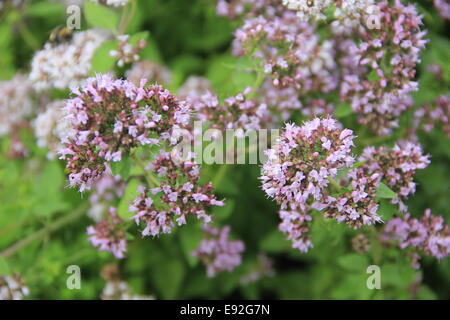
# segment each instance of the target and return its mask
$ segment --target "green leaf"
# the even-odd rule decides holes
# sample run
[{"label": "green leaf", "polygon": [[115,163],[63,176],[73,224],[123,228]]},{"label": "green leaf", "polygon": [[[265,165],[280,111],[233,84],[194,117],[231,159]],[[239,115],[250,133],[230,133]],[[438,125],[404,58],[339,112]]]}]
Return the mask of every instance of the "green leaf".
[{"label": "green leaf", "polygon": [[6,262],[5,258],[1,257],[0,258],[0,275],[4,276],[7,275],[11,274],[11,272],[7,262]]},{"label": "green leaf", "polygon": [[133,35],[129,38],[129,43],[133,45],[133,46],[137,44],[139,40],[143,39],[147,41],[149,37],[149,32],[147,31],[141,31],[143,32],[139,32]]},{"label": "green leaf", "polygon": [[347,116],[353,113],[353,111],[349,103],[345,102],[341,103],[340,103],[336,109],[335,114],[336,117],[338,118],[342,118]]},{"label": "green leaf", "polygon": [[172,299],[176,298],[181,286],[186,270],[185,265],[181,263],[181,261],[173,257],[165,255],[162,255],[160,260],[154,267],[152,271],[153,282],[155,286],[158,290],[160,295],[161,295],[161,299]]},{"label": "green leaf", "polygon": [[351,273],[342,278],[342,280],[332,286],[331,297],[333,299],[361,299],[366,300],[371,298],[377,290],[372,290],[368,289],[366,283],[367,279],[367,275],[362,273]]},{"label": "green leaf", "polygon": [[241,57],[235,61],[229,63],[225,62],[223,64],[224,67],[236,70],[243,71],[251,71],[255,69],[255,59],[254,59],[250,57],[243,56],[245,57]]},{"label": "green leaf", "polygon": [[42,17],[47,18],[50,16],[60,16],[65,14],[65,9],[62,3],[46,2],[34,2],[26,6],[26,15],[32,17]]},{"label": "green leaf", "polygon": [[338,181],[351,170],[354,169],[358,168],[365,163],[363,162],[365,161],[358,161],[360,162],[355,162],[353,166],[352,167],[343,169],[338,171],[337,179]]},{"label": "green leaf", "polygon": [[367,79],[371,82],[376,82],[380,80],[380,78],[377,73],[376,70],[373,70],[368,74]]},{"label": "green leaf", "polygon": [[[147,33],[145,37],[145,38],[147,42],[147,46],[140,52],[140,55],[142,59],[147,59],[154,62],[160,63],[164,62],[162,60],[161,54],[159,50],[158,45],[154,38],[152,36],[148,31],[145,32]],[[134,36],[141,34],[142,33],[138,33]]]},{"label": "green leaf", "polygon": [[380,182],[380,184],[378,188],[377,189],[376,196],[379,198],[391,199],[396,197],[398,195],[386,185],[384,183]]},{"label": "green leaf", "polygon": [[135,179],[131,179],[128,183],[125,190],[124,194],[118,206],[118,214],[121,218],[126,219],[130,219],[133,215],[128,209],[133,199],[138,195],[138,191],[137,190],[140,184],[141,184],[139,180]]},{"label": "green leaf", "polygon": [[47,162],[42,169],[38,177],[35,178],[32,188],[32,198],[33,202],[32,209],[32,213],[39,216],[48,216],[56,212],[65,210],[69,207],[68,203],[64,201],[63,196],[65,177],[63,173],[63,170],[57,161]]},{"label": "green leaf", "polygon": [[235,201],[232,199],[230,199],[225,201],[225,205],[221,207],[217,206],[214,206],[212,212],[213,219],[218,221],[222,221],[228,218],[231,214],[232,213],[235,206]]},{"label": "green leaf", "polygon": [[112,162],[110,163],[111,169],[113,175],[120,175],[123,180],[127,180],[129,178],[131,167],[131,159],[127,154],[126,156],[122,156],[122,157],[121,161],[116,162]]},{"label": "green leaf", "polygon": [[92,2],[86,1],[84,4],[84,15],[87,21],[91,26],[96,27],[112,30],[116,30],[119,22],[119,18],[116,12],[106,7]]},{"label": "green leaf", "polygon": [[112,41],[107,41],[101,44],[95,51],[92,58],[92,67],[91,74],[100,73],[104,73],[112,69],[116,62],[116,58],[109,54],[111,50],[116,50],[118,44],[116,40],[110,40]]},{"label": "green leaf", "polygon": [[224,55],[225,56],[220,56],[212,60],[207,71],[206,76],[211,82],[215,90],[220,98],[225,98],[243,91],[245,88],[254,86],[256,78],[255,72],[241,71],[243,70],[232,69],[227,66],[242,62],[242,60],[234,58]]},{"label": "green leaf", "polygon": [[410,265],[404,264],[398,260],[396,263],[391,263],[381,266],[382,279],[382,284],[388,285],[400,288],[405,288],[409,286],[414,280],[414,276],[416,275],[417,271],[413,269]]},{"label": "green leaf", "polygon": [[325,14],[327,20],[334,20],[335,15],[336,7],[335,5],[331,5],[324,10],[324,14]]},{"label": "green leaf", "polygon": [[179,239],[181,247],[186,259],[191,267],[195,267],[198,262],[198,260],[196,257],[192,256],[192,252],[197,249],[202,239],[203,233],[198,224],[192,223],[183,226],[179,231]]},{"label": "green leaf", "polygon": [[378,213],[381,217],[383,221],[387,221],[393,217],[395,213],[399,212],[398,211],[398,209],[395,205],[391,204],[389,200],[384,199],[380,201],[380,204],[378,209]]},{"label": "green leaf", "polygon": [[366,268],[369,266],[369,261],[367,257],[363,255],[354,253],[356,254],[349,254],[342,256],[338,258],[338,265],[347,270],[352,271],[361,272],[365,272]]},{"label": "green leaf", "polygon": [[14,67],[14,61],[15,57],[13,56],[14,52],[12,51],[13,45],[14,36],[13,25],[4,23],[6,24],[0,24],[0,34],[2,35],[0,38],[0,52],[3,52],[0,56],[0,79],[7,79],[12,78],[16,71]]},{"label": "green leaf", "polygon": [[437,300],[438,298],[438,297],[435,292],[434,292],[427,286],[422,284],[420,287],[417,297],[417,299],[422,300]]},{"label": "green leaf", "polygon": [[275,230],[268,234],[270,235],[265,237],[261,244],[261,250],[264,251],[271,253],[275,253],[284,252],[290,250],[290,243],[280,231],[276,230]]}]

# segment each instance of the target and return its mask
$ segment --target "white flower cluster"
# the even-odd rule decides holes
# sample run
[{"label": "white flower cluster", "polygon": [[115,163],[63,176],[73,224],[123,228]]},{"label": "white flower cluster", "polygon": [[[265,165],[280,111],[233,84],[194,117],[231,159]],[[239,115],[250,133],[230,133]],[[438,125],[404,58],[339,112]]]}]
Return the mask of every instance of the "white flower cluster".
[{"label": "white flower cluster", "polygon": [[10,133],[12,127],[20,124],[23,119],[31,114],[33,109],[33,105],[30,94],[33,91],[31,85],[26,76],[18,73],[12,80],[0,82],[0,136]]},{"label": "white flower cluster", "polygon": [[74,5],[82,7],[81,6],[83,5],[84,1],[85,0],[57,0],[55,1],[61,2],[65,5],[67,6]]},{"label": "white flower cluster", "polygon": [[121,280],[111,280],[107,282],[105,287],[101,295],[101,300],[155,300],[155,296],[145,296],[134,294],[131,289],[129,285],[125,282]]},{"label": "white flower cluster", "polygon": [[65,104],[65,100],[57,100],[48,104],[46,110],[38,115],[33,124],[35,135],[37,139],[37,143],[39,147],[47,147],[49,150],[48,156],[50,159],[54,158],[58,150],[62,147],[60,140],[69,134],[71,129],[69,120],[65,116],[64,108]]},{"label": "white flower cluster", "polygon": [[37,91],[55,88],[62,89],[79,86],[84,82],[84,79],[88,77],[91,70],[91,61],[95,51],[109,36],[109,32],[97,29],[89,30],[75,33],[71,41],[55,45],[48,43],[44,46],[44,49],[37,52],[33,58],[31,65],[31,71],[29,77]]},{"label": "white flower cluster", "polygon": [[318,20],[325,19],[325,15],[322,12],[332,4],[332,0],[283,0],[283,5],[287,7],[288,9],[297,11],[297,15],[302,21],[307,21],[311,18]]},{"label": "white flower cluster", "polygon": [[136,62],[140,60],[139,52],[144,49],[147,43],[144,39],[140,39],[134,46],[130,41],[130,35],[121,35],[117,36],[118,46],[115,50],[111,50],[109,53],[110,56],[114,57],[118,60],[117,65],[122,68],[125,64],[130,64]]},{"label": "white flower cluster", "polygon": [[0,300],[22,300],[24,297],[29,295],[29,288],[23,284],[21,275],[16,274],[8,276],[0,276]]},{"label": "white flower cluster", "polygon": [[106,4],[107,6],[111,6],[115,7],[124,6],[130,1],[128,0],[94,0],[90,0],[90,1],[98,4],[99,2],[103,4]]},{"label": "white flower cluster", "polygon": [[213,90],[211,82],[207,78],[199,76],[189,76],[182,86],[178,90],[178,96],[183,99],[192,98],[196,97],[197,98],[207,94]]},{"label": "white flower cluster", "polygon": [[376,15],[377,13],[374,4],[374,0],[343,0],[340,6],[336,8],[334,15],[334,19],[335,19],[332,23],[332,29],[335,34],[350,34],[353,30],[362,29],[368,23],[367,19],[372,15]]},{"label": "white flower cluster", "polygon": [[156,83],[161,85],[166,86],[170,83],[171,78],[171,74],[169,69],[162,65],[148,60],[144,60],[134,63],[131,68],[131,69],[126,72],[126,76],[128,80],[132,82],[136,85],[139,85],[141,79],[147,79],[151,83]]}]

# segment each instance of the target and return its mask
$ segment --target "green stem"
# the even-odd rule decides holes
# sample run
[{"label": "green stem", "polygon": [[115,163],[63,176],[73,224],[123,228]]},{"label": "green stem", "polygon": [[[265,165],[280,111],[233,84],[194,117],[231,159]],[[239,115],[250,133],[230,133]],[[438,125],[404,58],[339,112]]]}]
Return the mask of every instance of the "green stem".
[{"label": "green stem", "polygon": [[132,153],[131,156],[134,161],[143,171],[149,185],[158,186],[160,185],[160,181],[157,180],[152,174],[148,172],[145,168],[146,167],[143,161],[134,153]]},{"label": "green stem", "polygon": [[131,11],[129,12],[128,8],[129,6],[127,5],[122,12],[122,14],[119,29],[118,31],[120,35],[124,34],[126,31],[129,25],[136,13],[137,9],[137,4],[136,0],[133,0],[130,2],[131,6]]},{"label": "green stem", "polygon": [[20,20],[18,24],[18,26],[20,34],[29,47],[30,47],[34,50],[38,50],[40,49],[40,45],[31,32],[26,25],[23,20]]},{"label": "green stem", "polygon": [[371,238],[371,249],[373,261],[376,265],[380,265],[382,260],[382,247],[379,238],[377,230],[375,226],[371,226],[370,228]]},{"label": "green stem", "polygon": [[131,3],[131,11],[126,22],[126,27],[128,27],[135,15],[137,10],[137,0],[132,0]]},{"label": "green stem", "polygon": [[253,88],[252,92],[248,95],[248,99],[250,100],[254,98],[259,88],[260,88],[264,81],[265,77],[265,73],[261,71],[258,71],[257,75]]},{"label": "green stem", "polygon": [[334,179],[330,177],[329,176],[329,180],[328,178],[330,184],[337,190],[335,191],[340,191],[342,190],[342,186]]},{"label": "green stem", "polygon": [[224,164],[220,166],[220,168],[216,175],[214,176],[213,181],[213,186],[218,186],[223,179],[226,173],[228,165]]},{"label": "green stem", "polygon": [[40,239],[60,229],[76,220],[85,214],[86,210],[88,206],[87,202],[82,205],[67,215],[65,215],[57,220],[38,231],[32,234],[20,241],[14,244],[10,247],[0,253],[0,257],[9,258],[21,249],[35,241]]}]

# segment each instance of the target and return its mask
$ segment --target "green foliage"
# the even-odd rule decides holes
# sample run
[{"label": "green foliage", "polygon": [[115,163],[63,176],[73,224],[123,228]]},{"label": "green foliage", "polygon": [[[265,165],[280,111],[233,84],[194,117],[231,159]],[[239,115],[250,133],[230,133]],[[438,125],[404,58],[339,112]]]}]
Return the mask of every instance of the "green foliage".
[{"label": "green foliage", "polygon": [[119,17],[117,13],[113,10],[101,5],[88,1],[84,5],[84,14],[85,18],[89,25],[93,27],[97,27],[112,30],[116,30],[119,23]]},{"label": "green foliage", "polygon": [[131,204],[132,200],[136,197],[138,193],[137,191],[138,187],[140,184],[139,180],[132,178],[128,183],[123,196],[119,203],[118,208],[118,214],[124,219],[128,219],[132,217],[133,215],[128,209]]},{"label": "green foliage", "polygon": [[123,155],[121,160],[116,162],[111,162],[111,170],[113,175],[120,175],[120,176],[123,180],[127,180],[130,174],[132,163],[131,157],[128,155]]},{"label": "green foliage", "polygon": [[353,113],[350,105],[348,104],[350,103],[341,103],[337,106],[336,110],[335,115],[337,118],[343,118]]},{"label": "green foliage", "polygon": [[393,191],[388,187],[388,186],[381,182],[380,183],[377,190],[376,196],[379,198],[391,199],[396,197],[398,195]]},{"label": "green foliage", "polygon": [[117,49],[118,44],[116,40],[111,40],[103,43],[98,47],[94,53],[92,60],[92,68],[91,72],[93,76],[97,73],[104,73],[111,70],[114,66],[116,62],[115,58],[109,54],[111,51]]}]

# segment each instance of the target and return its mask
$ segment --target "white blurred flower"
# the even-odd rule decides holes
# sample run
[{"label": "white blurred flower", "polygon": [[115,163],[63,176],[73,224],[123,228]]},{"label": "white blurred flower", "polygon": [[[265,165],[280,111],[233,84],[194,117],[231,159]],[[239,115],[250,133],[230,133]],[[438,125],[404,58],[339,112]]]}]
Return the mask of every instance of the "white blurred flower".
[{"label": "white blurred flower", "polygon": [[10,133],[12,127],[21,123],[23,119],[31,114],[33,109],[33,106],[31,98],[33,91],[32,87],[26,76],[18,73],[12,80],[0,82],[0,136]]},{"label": "white blurred flower", "polygon": [[149,83],[155,83],[165,85],[169,84],[171,79],[171,75],[170,71],[164,66],[154,62],[147,60],[142,60],[144,61],[137,62],[132,65],[131,69],[126,72],[126,78],[135,84],[135,85],[139,85],[142,78],[147,79]]},{"label": "white blurred flower", "polygon": [[82,84],[84,79],[88,77],[91,70],[91,60],[96,49],[105,41],[109,38],[110,34],[108,31],[97,29],[90,30],[74,33],[72,40],[69,42],[65,42],[55,46],[49,43],[46,44],[43,49],[37,52],[33,58],[31,66],[30,79],[37,91],[55,88],[60,89],[64,89],[78,86]]},{"label": "white blurred flower", "polygon": [[145,296],[134,294],[131,289],[127,283],[121,280],[111,280],[107,282],[105,287],[101,295],[101,300],[155,300],[155,296]]},{"label": "white blurred flower", "polygon": [[307,21],[311,18],[318,20],[325,19],[325,15],[322,12],[332,4],[332,0],[283,0],[283,5],[287,7],[288,9],[297,11],[297,16],[301,18],[302,21]]},{"label": "white blurred flower", "polygon": [[47,147],[49,150],[48,157],[52,159],[54,158],[57,152],[61,147],[60,140],[70,133],[70,123],[66,117],[64,109],[65,104],[65,100],[56,100],[47,105],[46,110],[38,115],[33,124],[35,135],[37,139],[37,143],[39,147]]},{"label": "white blurred flower", "polygon": [[29,295],[29,288],[23,284],[22,278],[19,274],[15,274],[8,276],[0,276],[0,300],[22,300],[24,297]]},{"label": "white blurred flower", "polygon": [[99,3],[107,5],[107,6],[111,6],[115,7],[124,6],[130,1],[128,0],[94,0],[90,0],[90,1],[98,4]]}]

